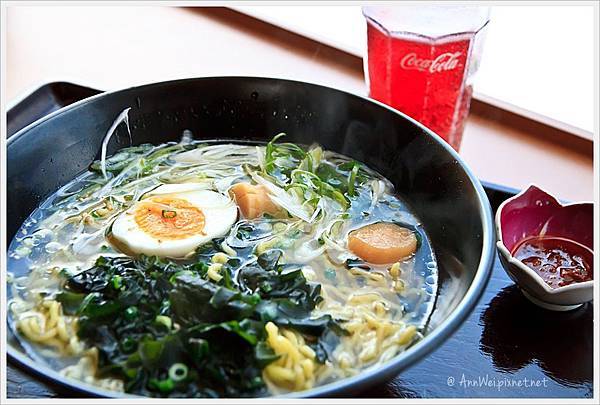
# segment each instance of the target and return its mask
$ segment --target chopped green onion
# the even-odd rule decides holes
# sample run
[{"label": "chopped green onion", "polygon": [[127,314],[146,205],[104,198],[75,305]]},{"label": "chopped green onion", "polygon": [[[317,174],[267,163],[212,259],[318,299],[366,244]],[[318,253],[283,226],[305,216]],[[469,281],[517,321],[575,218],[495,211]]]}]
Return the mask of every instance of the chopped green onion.
[{"label": "chopped green onion", "polygon": [[256,376],[250,380],[249,386],[252,388],[258,388],[264,385],[263,380],[260,376]]},{"label": "chopped green onion", "polygon": [[123,286],[122,284],[122,280],[121,276],[117,275],[116,275],[112,277],[112,285],[114,289],[118,290]]},{"label": "chopped green onion", "polygon": [[128,320],[132,320],[138,317],[138,308],[134,306],[129,306],[125,311],[125,318]]},{"label": "chopped green onion", "polygon": [[269,283],[265,282],[262,282],[259,287],[263,292],[268,293],[273,289],[271,285]]},{"label": "chopped green onion", "polygon": [[168,393],[174,390],[174,384],[173,380],[169,378],[164,380],[159,380],[154,378],[149,380],[149,388],[155,390],[157,390],[163,393]]},{"label": "chopped green onion", "polygon": [[170,317],[162,315],[158,315],[155,319],[156,322],[163,325],[167,327],[167,329],[171,329],[172,325],[172,321]]},{"label": "chopped green onion", "polygon": [[188,368],[185,364],[181,363],[174,363],[170,368],[168,373],[171,380],[177,382],[183,381],[187,376],[188,374]]},{"label": "chopped green onion", "polygon": [[138,369],[136,368],[124,368],[124,374],[130,379],[134,379],[136,376],[138,372]]},{"label": "chopped green onion", "polygon": [[197,338],[189,338],[190,352],[192,357],[195,361],[199,361],[208,355],[209,351],[209,345],[207,341],[203,339]]},{"label": "chopped green onion", "polygon": [[176,217],[177,216],[177,212],[173,210],[162,210],[162,217],[165,218],[171,219]]},{"label": "chopped green onion", "polygon": [[136,349],[137,345],[137,344],[136,340],[130,337],[127,337],[122,341],[121,346],[122,350],[126,353],[130,353],[134,351]]}]

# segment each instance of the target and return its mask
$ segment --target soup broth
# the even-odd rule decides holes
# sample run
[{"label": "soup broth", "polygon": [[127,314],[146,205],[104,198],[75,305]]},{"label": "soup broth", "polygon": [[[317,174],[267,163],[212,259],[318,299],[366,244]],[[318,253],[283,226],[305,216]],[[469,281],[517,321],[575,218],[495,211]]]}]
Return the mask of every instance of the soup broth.
[{"label": "soup broth", "polygon": [[[125,148],[105,160],[93,162],[90,169],[49,197],[24,223],[9,247],[10,286],[9,323],[31,356],[70,377],[111,390],[146,396],[201,397],[265,396],[309,389],[354,375],[391,359],[420,340],[434,305],[438,281],[436,259],[424,229],[387,180],[363,164],[316,146],[304,147],[279,141],[279,136],[262,145],[191,141]],[[350,234],[361,236],[356,248],[349,249]],[[378,223],[372,232],[352,233]]]}]

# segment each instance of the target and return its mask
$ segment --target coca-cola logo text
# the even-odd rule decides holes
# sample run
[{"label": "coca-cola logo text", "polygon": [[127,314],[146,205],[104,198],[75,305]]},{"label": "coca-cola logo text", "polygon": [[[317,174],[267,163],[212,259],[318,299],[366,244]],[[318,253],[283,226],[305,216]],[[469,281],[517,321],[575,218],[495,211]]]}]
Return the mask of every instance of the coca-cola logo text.
[{"label": "coca-cola logo text", "polygon": [[400,64],[402,68],[407,69],[416,70],[433,73],[452,70],[458,66],[461,52],[450,53],[449,52],[438,55],[435,59],[418,58],[415,53],[406,54],[402,59]]}]

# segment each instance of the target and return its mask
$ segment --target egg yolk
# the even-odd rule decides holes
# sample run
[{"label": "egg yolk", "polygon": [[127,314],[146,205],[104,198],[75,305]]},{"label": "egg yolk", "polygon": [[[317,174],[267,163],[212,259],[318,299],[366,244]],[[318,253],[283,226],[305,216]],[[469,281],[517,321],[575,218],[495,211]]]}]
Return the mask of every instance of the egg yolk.
[{"label": "egg yolk", "polygon": [[135,221],[141,230],[155,238],[165,240],[172,240],[183,239],[198,234],[203,234],[203,230],[205,225],[205,217],[202,211],[183,199],[168,197],[153,197],[141,202],[135,211],[134,216]]}]

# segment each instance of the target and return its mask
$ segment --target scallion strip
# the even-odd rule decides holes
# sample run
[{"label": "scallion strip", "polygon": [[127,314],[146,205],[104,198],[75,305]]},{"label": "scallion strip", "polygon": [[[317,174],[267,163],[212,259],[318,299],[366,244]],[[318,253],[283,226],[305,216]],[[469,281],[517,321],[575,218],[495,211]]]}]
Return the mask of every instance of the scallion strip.
[{"label": "scallion strip", "polygon": [[348,193],[351,197],[356,195],[355,190],[355,185],[356,179],[359,169],[359,164],[355,161],[350,173],[348,181]]}]

